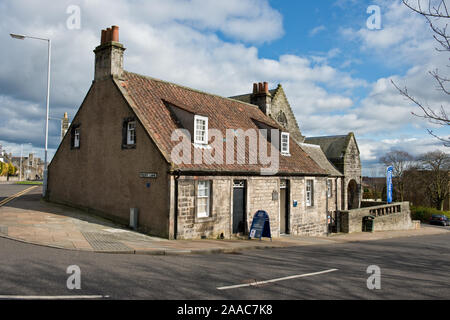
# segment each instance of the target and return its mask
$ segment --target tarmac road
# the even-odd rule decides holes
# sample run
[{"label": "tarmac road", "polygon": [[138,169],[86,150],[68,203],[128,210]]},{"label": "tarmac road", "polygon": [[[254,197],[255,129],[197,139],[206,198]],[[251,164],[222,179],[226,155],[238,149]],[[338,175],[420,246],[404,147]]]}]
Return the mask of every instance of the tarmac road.
[{"label": "tarmac road", "polygon": [[[237,254],[166,256],[115,255],[61,250],[27,244],[0,238],[0,296],[13,295],[23,299],[31,295],[41,297],[71,295],[95,297],[110,299],[210,299],[243,300],[261,299],[265,300],[318,299],[450,299],[450,279],[449,275],[450,253],[448,246],[450,235],[446,233],[441,235],[402,238],[355,243],[335,244],[247,251]],[[67,266],[78,265],[81,271],[81,290],[67,290]],[[369,290],[367,286],[367,267],[377,265],[381,271],[381,290]],[[275,281],[252,286],[247,285],[254,281]],[[248,284],[243,287],[222,288]],[[328,273],[315,274],[324,271]]]},{"label": "tarmac road", "polygon": [[1,201],[6,198],[24,190],[31,187],[30,185],[20,185],[12,184],[0,183],[0,201]]}]

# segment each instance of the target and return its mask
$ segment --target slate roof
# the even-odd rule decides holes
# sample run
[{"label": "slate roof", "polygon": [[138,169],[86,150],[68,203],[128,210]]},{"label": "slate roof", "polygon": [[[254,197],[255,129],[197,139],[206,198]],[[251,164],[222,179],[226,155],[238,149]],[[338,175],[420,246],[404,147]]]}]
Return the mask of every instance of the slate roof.
[{"label": "slate roof", "polygon": [[[171,151],[179,142],[170,141],[173,131],[180,128],[176,120],[172,116],[166,104],[170,104],[192,113],[207,116],[209,121],[209,128],[219,129],[226,138],[226,129],[258,130],[255,120],[281,130],[277,123],[261,111],[258,107],[235,100],[203,92],[160,80],[125,71],[122,79],[114,79],[115,83],[134,112],[162,154],[174,170],[201,172],[235,173],[260,174],[261,168],[268,167],[260,164],[226,164],[226,161],[222,164],[174,164],[171,158]],[[325,171],[306,154],[291,138],[290,149],[291,156],[279,156],[280,161],[278,174],[301,175],[328,175]],[[249,151],[247,147],[245,151],[248,160]],[[193,154],[195,148],[191,143],[191,151]]]},{"label": "slate roof", "polygon": [[339,159],[343,158],[347,147],[351,137],[352,133],[346,135],[331,136],[319,137],[309,137],[305,139],[305,143],[315,145],[319,145],[325,154],[328,159]]},{"label": "slate roof", "polygon": [[323,169],[331,176],[338,177],[340,177],[344,175],[329,161],[319,145],[310,144],[304,143],[298,143],[301,148]]}]

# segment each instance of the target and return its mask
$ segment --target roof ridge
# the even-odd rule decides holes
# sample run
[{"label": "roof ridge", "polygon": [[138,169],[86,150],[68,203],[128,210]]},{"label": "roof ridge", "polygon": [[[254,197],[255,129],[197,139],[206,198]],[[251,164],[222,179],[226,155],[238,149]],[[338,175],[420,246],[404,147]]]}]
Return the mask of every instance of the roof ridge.
[{"label": "roof ridge", "polygon": [[176,86],[180,88],[199,93],[215,97],[220,98],[234,102],[236,102],[254,108],[258,108],[256,105],[247,103],[245,102],[234,99],[221,96],[217,94],[210,93],[196,89],[178,84],[173,82],[168,81],[140,74],[137,73],[124,70],[125,73],[127,73],[131,74],[151,80],[160,82]]},{"label": "roof ridge", "polygon": [[348,135],[348,134],[346,135],[335,135],[323,136],[307,137],[305,138],[308,139],[313,139],[328,138],[343,137],[347,137]]},{"label": "roof ridge", "polygon": [[321,148],[320,145],[312,144],[297,142],[300,146],[312,147],[317,148]]}]

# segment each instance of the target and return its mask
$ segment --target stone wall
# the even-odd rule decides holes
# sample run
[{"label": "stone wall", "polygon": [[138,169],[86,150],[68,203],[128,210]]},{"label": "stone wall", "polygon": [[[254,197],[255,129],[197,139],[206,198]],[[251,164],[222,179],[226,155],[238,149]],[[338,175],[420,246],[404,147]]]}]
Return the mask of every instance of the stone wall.
[{"label": "stone wall", "polygon": [[[177,239],[185,239],[216,238],[222,235],[227,239],[232,238],[233,180],[247,180],[246,206],[247,220],[247,230],[250,229],[255,212],[262,210],[269,214],[272,237],[280,237],[280,179],[285,179],[289,181],[290,188],[289,201],[289,233],[293,235],[300,235],[311,236],[322,235],[327,232],[326,194],[326,177],[240,177],[201,177],[202,180],[212,180],[211,214],[209,218],[200,219],[196,217],[196,181],[201,178],[183,177],[178,180],[178,214]],[[305,189],[306,179],[314,179],[314,206],[306,207],[306,196]],[[298,203],[294,208],[294,201]]]},{"label": "stone wall", "polygon": [[343,208],[348,209],[348,188],[351,181],[355,180],[357,187],[358,192],[357,196],[358,200],[357,207],[360,207],[361,202],[362,198],[362,169],[359,152],[356,141],[353,135],[351,133],[351,138],[348,144],[343,161],[344,175],[342,190],[342,198]]},{"label": "stone wall", "polygon": [[[260,210],[266,211],[269,214],[272,237],[280,237],[279,227],[280,215],[280,203],[279,199],[280,183],[280,179],[275,177],[256,177],[248,179],[248,196],[247,217],[248,229],[250,229],[253,219],[255,213]],[[274,201],[273,194],[275,191],[278,195]]]},{"label": "stone wall", "polygon": [[411,218],[410,211],[409,202],[405,202],[401,203],[395,203],[388,205],[364,208],[339,212],[340,220],[341,232],[347,233],[362,232],[362,221],[365,216],[375,216],[374,225],[374,231],[406,230],[409,230],[414,228]]},{"label": "stone wall", "polygon": [[[88,210],[123,224],[129,224],[130,208],[139,208],[138,226],[139,231],[169,239],[169,188],[168,165],[148,135],[143,125],[137,120],[136,127],[137,143],[135,149],[122,149],[122,129],[124,119],[133,117],[133,113],[111,79],[94,82],[82,105],[71,123],[80,126],[80,149],[71,148],[71,133],[66,134],[49,166],[48,185],[48,199],[53,202],[60,203]],[[140,178],[142,172],[156,173],[156,178]]]},{"label": "stone wall", "polygon": [[230,205],[232,180],[228,178],[214,178],[202,177],[202,180],[212,180],[211,189],[212,196],[210,202],[211,212],[209,218],[198,218],[196,212],[196,188],[198,179],[187,178],[179,180],[178,197],[178,214],[177,239],[199,239],[203,237],[210,238],[216,238],[222,235],[226,238],[231,238],[231,209]]},{"label": "stone wall", "polygon": [[291,108],[287,98],[281,85],[279,85],[272,99],[271,112],[270,116],[276,121],[283,127],[287,129],[290,133],[292,138],[300,143],[304,143],[305,137],[301,133],[300,129],[294,114]]},{"label": "stone wall", "polygon": [[[327,178],[315,177],[307,177],[303,178],[291,178],[291,184],[290,223],[291,235],[313,236],[324,235],[327,231],[326,191],[327,189],[326,184]],[[312,208],[306,205],[306,180],[310,179],[314,181],[314,200]],[[298,202],[298,207],[293,207],[293,200]]]}]

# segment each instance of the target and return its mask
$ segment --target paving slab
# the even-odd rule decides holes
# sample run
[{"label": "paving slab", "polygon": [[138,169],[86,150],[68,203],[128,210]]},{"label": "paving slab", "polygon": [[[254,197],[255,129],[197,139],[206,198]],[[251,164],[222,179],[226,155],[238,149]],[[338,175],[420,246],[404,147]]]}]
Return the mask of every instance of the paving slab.
[{"label": "paving slab", "polygon": [[272,241],[266,238],[262,241],[256,240],[169,240],[145,235],[128,229],[103,218],[97,217],[80,210],[43,201],[41,197],[41,186],[0,207],[0,236],[19,241],[39,245],[62,249],[108,253],[129,254],[164,255],[231,253],[244,250],[303,246],[314,245],[326,245],[347,242],[370,241],[398,237],[409,237],[444,233],[450,231],[444,228],[424,227],[418,230],[377,232],[373,233],[339,234],[328,237],[301,237],[283,236]]}]

